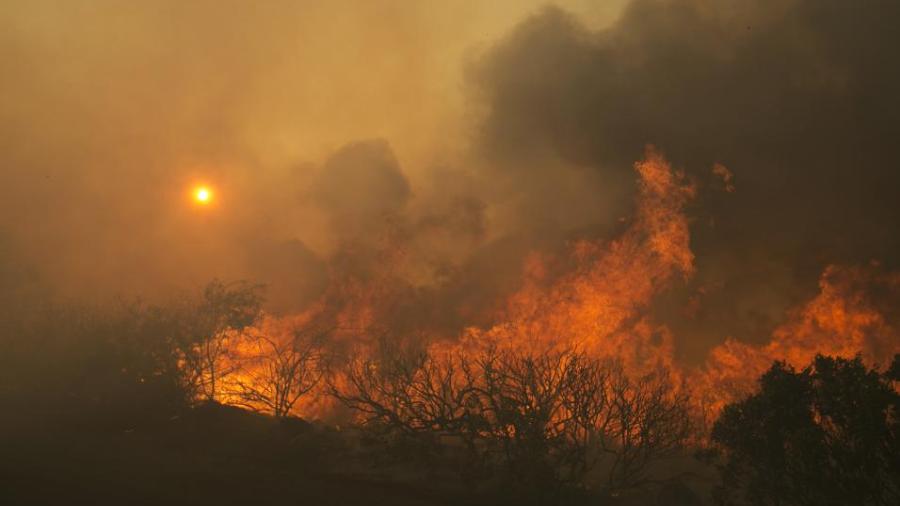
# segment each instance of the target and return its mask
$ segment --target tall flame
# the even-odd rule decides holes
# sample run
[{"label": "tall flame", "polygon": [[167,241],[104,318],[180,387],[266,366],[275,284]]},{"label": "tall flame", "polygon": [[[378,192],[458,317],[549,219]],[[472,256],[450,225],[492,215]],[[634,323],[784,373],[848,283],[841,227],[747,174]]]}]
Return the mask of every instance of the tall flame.
[{"label": "tall flame", "polygon": [[[425,335],[432,352],[441,353],[451,350],[464,353],[490,345],[540,351],[572,346],[595,357],[619,359],[629,374],[639,375],[664,367],[676,378],[688,379],[701,415],[711,418],[727,403],[753,390],[756,378],[778,359],[802,368],[818,353],[850,357],[859,353],[871,365],[900,351],[900,336],[889,309],[879,305],[871,295],[873,288],[900,301],[900,274],[886,273],[876,265],[861,267],[829,266],[820,277],[818,296],[791,312],[786,322],[776,328],[767,344],[757,347],[729,338],[712,350],[703,366],[687,369],[674,359],[674,336],[667,326],[651,317],[650,306],[656,297],[679,281],[687,281],[694,272],[694,256],[690,248],[689,221],[683,209],[696,194],[695,188],[652,147],[647,148],[644,159],[633,165],[638,176],[634,218],[617,238],[609,241],[577,240],[560,257],[533,253],[524,262],[521,286],[502,304],[491,325],[467,327],[454,341]],[[409,293],[399,281],[394,266],[403,261],[404,250],[387,248],[382,269],[366,279],[342,279],[310,311],[291,317],[267,319],[254,331],[291,336],[311,322],[330,321],[336,346],[352,342],[364,347],[387,328],[398,305]],[[306,400],[298,404],[297,411],[307,416],[321,416],[335,409],[334,402]],[[730,175],[727,169],[718,165],[717,172]]]},{"label": "tall flame", "polygon": [[[871,366],[887,366],[886,361],[900,350],[900,334],[887,309],[878,305],[881,299],[895,302],[900,299],[900,273],[887,273],[875,264],[863,267],[828,266],[821,275],[819,282],[819,293],[805,305],[793,311],[788,320],[773,331],[770,342],[763,346],[753,346],[731,339],[712,350],[705,366],[696,376],[702,390],[708,397],[714,410],[754,389],[754,380],[776,360],[784,361],[796,367],[803,367],[810,363],[816,354],[823,354],[851,358],[858,354]],[[872,294],[880,291],[879,301]]]},{"label": "tall flame", "polygon": [[633,371],[672,363],[672,341],[670,332],[644,313],[653,298],[678,278],[686,278],[692,274],[694,257],[689,246],[689,230],[683,207],[695,194],[694,186],[685,183],[683,175],[672,171],[671,167],[655,149],[648,146],[644,160],[634,164],[639,177],[635,219],[619,238],[610,242],[580,240],[572,245],[567,261],[570,271],[556,279],[547,280],[548,265],[554,261],[534,255],[526,262],[524,286],[509,299],[505,312],[495,326],[483,331],[472,329],[471,333],[483,339],[512,341],[518,346],[576,346],[592,354],[621,358]]}]

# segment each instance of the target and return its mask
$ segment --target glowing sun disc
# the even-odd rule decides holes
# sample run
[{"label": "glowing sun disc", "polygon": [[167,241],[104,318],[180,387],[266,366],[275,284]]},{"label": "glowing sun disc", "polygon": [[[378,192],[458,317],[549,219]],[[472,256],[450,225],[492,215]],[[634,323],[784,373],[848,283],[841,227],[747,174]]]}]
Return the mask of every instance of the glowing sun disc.
[{"label": "glowing sun disc", "polygon": [[209,188],[204,186],[200,186],[195,189],[194,194],[194,200],[201,204],[206,204],[210,202],[212,198],[212,192]]}]

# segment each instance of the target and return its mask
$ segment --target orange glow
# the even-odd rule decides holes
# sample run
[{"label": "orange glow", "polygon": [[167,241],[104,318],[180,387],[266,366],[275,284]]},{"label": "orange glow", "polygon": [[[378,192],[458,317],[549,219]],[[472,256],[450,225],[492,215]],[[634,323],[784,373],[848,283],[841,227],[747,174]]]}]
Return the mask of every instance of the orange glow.
[{"label": "orange glow", "polygon": [[[635,210],[623,231],[611,240],[574,240],[562,254],[533,253],[523,261],[519,288],[490,306],[484,321],[474,322],[457,335],[415,334],[415,340],[428,343],[426,350],[436,355],[457,354],[475,356],[487,347],[537,351],[576,349],[593,357],[621,361],[627,375],[638,376],[665,369],[675,383],[691,390],[699,419],[710,424],[725,405],[755,390],[757,378],[777,359],[798,367],[803,367],[818,353],[850,357],[859,353],[868,364],[885,366],[878,359],[900,352],[898,329],[891,307],[877,303],[876,292],[896,300],[900,295],[900,274],[886,272],[878,266],[829,266],[821,275],[818,294],[789,312],[784,322],[774,329],[767,344],[750,344],[729,336],[710,351],[704,364],[690,368],[676,361],[674,331],[653,316],[651,305],[662,293],[691,279],[696,267],[685,208],[696,195],[695,185],[651,147],[634,167],[637,181]],[[401,245],[384,248],[381,258],[383,268],[369,278],[338,277],[317,304],[297,316],[270,317],[259,323],[257,331],[276,339],[289,339],[312,322],[327,321],[336,329],[328,338],[340,349],[352,344],[366,353],[376,353],[376,338],[391,329],[400,339],[408,329],[396,330],[395,311],[409,297],[399,274],[409,254]],[[299,402],[293,411],[304,416],[329,417],[339,410],[333,399],[321,392]],[[236,342],[234,357],[244,357],[245,367],[234,374],[235,381],[249,381],[260,369],[258,348]],[[723,178],[728,192],[734,191],[728,170],[719,165],[712,171]],[[205,205],[213,194],[203,186],[195,188],[195,200]],[[222,402],[236,402],[223,394]]]},{"label": "orange glow", "polygon": [[726,404],[754,390],[757,378],[776,360],[784,361],[798,369],[806,366],[818,353],[849,358],[859,354],[869,366],[888,366],[884,359],[900,352],[900,342],[895,322],[890,316],[892,309],[878,304],[875,293],[894,301],[900,292],[900,274],[886,272],[876,265],[862,266],[845,266],[831,265],[826,268],[820,277],[818,294],[803,305],[790,312],[786,321],[775,329],[768,344],[757,346],[730,339],[711,351],[705,367],[697,375],[698,390],[704,393],[714,414]]},{"label": "orange glow", "polygon": [[[635,215],[627,230],[613,241],[579,241],[572,244],[566,258],[558,259],[533,256],[526,263],[522,288],[509,299],[497,324],[485,331],[475,331],[483,339],[509,341],[516,347],[576,347],[595,356],[621,359],[629,371],[640,374],[661,366],[673,366],[673,337],[667,328],[650,317],[647,310],[654,298],[674,284],[691,276],[694,270],[687,219],[682,208],[694,197],[695,189],[654,149],[648,148],[645,159],[634,165],[639,180]],[[548,268],[561,263],[570,266],[568,273],[550,281],[544,278]]]}]

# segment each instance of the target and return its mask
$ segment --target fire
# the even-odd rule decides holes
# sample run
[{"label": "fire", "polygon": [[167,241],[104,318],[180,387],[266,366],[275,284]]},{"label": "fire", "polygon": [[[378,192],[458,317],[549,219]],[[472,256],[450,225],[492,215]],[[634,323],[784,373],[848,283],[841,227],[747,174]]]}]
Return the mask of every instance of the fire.
[{"label": "fire", "polygon": [[[228,344],[230,351],[222,357],[218,370],[226,372],[218,400],[224,403],[262,411],[273,411],[273,405],[280,404],[279,409],[287,409],[285,413],[302,413],[306,416],[315,415],[326,415],[335,405],[324,395],[325,385],[319,356],[304,355],[305,351],[318,352],[326,327],[321,324],[321,305],[317,305],[302,313],[280,317],[265,315],[253,326],[232,337]],[[297,376],[283,376],[287,368],[292,368],[304,375],[305,385],[296,385]],[[293,387],[294,394],[300,394],[300,390],[308,388],[313,395],[300,395],[288,405],[286,401]]]},{"label": "fire", "polygon": [[558,279],[548,281],[544,278],[550,264],[558,261],[534,256],[526,264],[523,288],[510,299],[500,322],[486,331],[472,331],[488,339],[510,340],[521,346],[575,346],[596,355],[621,358],[631,370],[647,370],[656,366],[672,364],[672,337],[669,331],[645,314],[653,298],[678,280],[687,278],[693,273],[693,254],[690,249],[688,223],[682,207],[695,195],[694,187],[686,183],[682,174],[675,172],[657,151],[648,147],[644,160],[635,164],[638,180],[637,212],[634,221],[621,237],[610,242],[579,241],[572,245],[565,265],[572,266],[569,272]]},{"label": "fire", "polygon": [[[386,334],[413,341],[434,354],[460,353],[474,355],[488,346],[537,351],[576,349],[593,357],[619,360],[628,375],[638,376],[663,369],[679,384],[689,385],[699,415],[711,420],[724,405],[754,390],[756,378],[778,359],[801,368],[818,353],[850,357],[859,354],[872,365],[900,351],[900,340],[891,307],[878,305],[873,290],[900,301],[900,277],[873,265],[862,267],[830,266],[821,274],[818,296],[792,311],[764,346],[754,346],[729,338],[711,350],[703,366],[688,368],[676,361],[674,351],[675,336],[665,324],[654,319],[649,308],[657,297],[672,287],[689,280],[695,271],[686,206],[695,196],[697,188],[650,146],[643,159],[635,164],[637,192],[634,215],[626,229],[613,240],[575,240],[561,256],[534,253],[523,262],[521,286],[500,307],[489,324],[473,325],[454,338],[435,335],[401,321],[396,314],[413,293],[397,273],[408,254],[402,247],[386,249],[378,270],[365,280],[334,274],[335,283],[316,305],[301,315],[265,319],[252,331],[269,336],[277,347],[315,326],[329,325],[330,348],[339,353],[355,346],[376,355],[378,337]],[[258,340],[236,345],[236,355],[246,364],[235,379],[237,385],[258,376],[263,365]],[[331,416],[337,408],[326,394],[298,401],[293,412],[307,416]],[[734,192],[731,172],[717,164],[712,171],[724,179],[726,192]],[[197,201],[208,201],[211,193],[202,198],[198,187]],[[325,394],[324,383],[312,393]]]},{"label": "fire", "polygon": [[703,370],[697,372],[697,381],[715,409],[753,390],[755,379],[776,360],[784,361],[798,368],[804,367],[818,354],[823,354],[851,358],[859,353],[868,365],[884,367],[893,355],[900,352],[900,331],[891,317],[891,308],[880,305],[886,299],[888,306],[900,299],[900,274],[884,272],[876,263],[865,267],[828,266],[820,277],[818,295],[801,307],[792,311],[787,321],[774,330],[769,344],[757,347],[730,339],[712,351]]}]

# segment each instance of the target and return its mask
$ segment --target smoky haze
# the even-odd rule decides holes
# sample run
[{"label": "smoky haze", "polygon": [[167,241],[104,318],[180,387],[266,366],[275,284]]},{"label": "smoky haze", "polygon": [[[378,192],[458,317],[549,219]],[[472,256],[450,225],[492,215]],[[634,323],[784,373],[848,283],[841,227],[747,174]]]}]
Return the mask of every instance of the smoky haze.
[{"label": "smoky haze", "polygon": [[[448,165],[465,138],[461,69],[468,52],[493,41],[540,2],[455,2],[451,7],[442,2],[268,2],[263,6],[237,2],[157,2],[141,5],[41,1],[3,4],[1,48],[3,55],[2,143],[3,233],[11,247],[31,262],[46,282],[71,294],[91,292],[162,292],[173,287],[201,283],[212,276],[241,277],[272,269],[261,257],[273,247],[281,257],[297,254],[300,264],[309,247],[317,257],[328,256],[345,231],[337,231],[322,196],[308,196],[328,158],[347,144],[380,138],[407,178],[438,165]],[[184,193],[199,180],[215,186],[218,205],[214,212],[198,213],[187,204]],[[572,2],[573,6],[599,22],[612,18],[617,9]],[[300,240],[303,246],[281,247],[281,242]]]},{"label": "smoky haze", "polygon": [[[0,18],[0,130],[0,282],[17,289],[43,289],[68,297],[103,297],[118,293],[157,296],[216,277],[257,279],[268,284],[271,310],[295,312],[323,296],[346,297],[336,279],[402,286],[381,303],[395,303],[396,325],[403,329],[430,325],[450,333],[486,321],[497,303],[518,285],[523,258],[531,251],[555,251],[574,238],[614,237],[632,213],[635,177],[630,164],[652,143],[697,183],[700,195],[689,211],[697,274],[671,291],[653,308],[673,328],[679,353],[694,361],[727,336],[755,342],[764,341],[789,308],[809,297],[825,264],[898,261],[897,154],[892,145],[900,118],[900,71],[894,61],[900,5],[891,1],[773,0],[758,3],[639,0],[628,2],[459,2],[154,2],[135,6],[114,2],[30,2],[3,6]],[[211,207],[193,206],[188,191],[201,181],[216,189]],[[710,171],[717,162],[734,175],[730,183]],[[702,311],[685,312],[687,302],[700,297]]]}]

